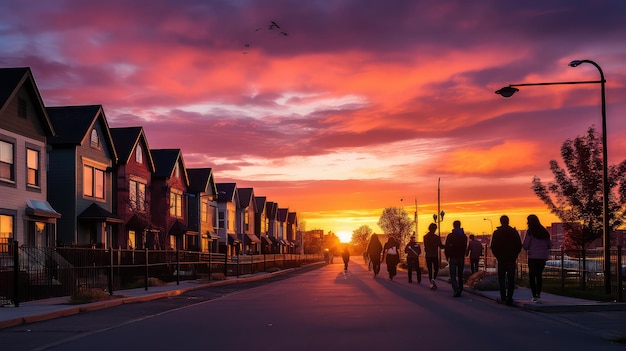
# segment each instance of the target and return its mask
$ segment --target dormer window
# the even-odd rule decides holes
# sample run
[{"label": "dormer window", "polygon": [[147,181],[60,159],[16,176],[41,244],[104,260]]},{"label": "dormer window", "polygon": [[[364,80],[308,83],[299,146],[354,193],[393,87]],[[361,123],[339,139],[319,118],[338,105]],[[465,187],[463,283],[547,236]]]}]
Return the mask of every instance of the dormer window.
[{"label": "dormer window", "polygon": [[90,143],[91,147],[95,148],[99,148],[100,146],[99,138],[97,130],[95,129],[96,128],[92,129],[90,136]]},{"label": "dormer window", "polygon": [[138,164],[142,164],[143,162],[143,151],[141,145],[137,145],[135,152],[135,159]]}]

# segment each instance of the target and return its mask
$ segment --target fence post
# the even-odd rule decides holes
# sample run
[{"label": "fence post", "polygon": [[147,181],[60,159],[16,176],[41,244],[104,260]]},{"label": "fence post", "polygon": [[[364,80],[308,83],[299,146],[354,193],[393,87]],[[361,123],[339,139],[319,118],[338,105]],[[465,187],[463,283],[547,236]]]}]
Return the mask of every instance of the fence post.
[{"label": "fence post", "polygon": [[113,294],[113,272],[114,274],[113,265],[113,250],[110,246],[109,251],[109,274],[108,281],[109,295],[112,296]]},{"label": "fence post", "polygon": [[564,250],[563,246],[560,247],[561,261],[561,289],[564,290],[565,286],[565,276],[564,257]]},{"label": "fence post", "polygon": [[13,299],[15,307],[19,307],[19,248],[18,241],[14,239],[13,244],[13,262],[14,282]]},{"label": "fence post", "polygon": [[617,247],[617,271],[616,269],[618,281],[617,283],[618,285],[618,296],[617,298],[618,302],[623,302],[623,284],[622,263],[622,246],[620,245],[618,246]]},{"label": "fence post", "polygon": [[176,284],[179,285],[180,283],[180,263],[179,246],[177,241],[176,254]]},{"label": "fence post", "polygon": [[144,279],[145,291],[149,290],[148,289],[149,281],[149,271],[148,273],[149,268],[149,264],[148,260],[149,258],[148,249],[147,247],[143,250],[145,250],[145,275]]},{"label": "fence post", "polygon": [[224,276],[227,277],[228,275],[228,249],[227,249],[224,254]]}]

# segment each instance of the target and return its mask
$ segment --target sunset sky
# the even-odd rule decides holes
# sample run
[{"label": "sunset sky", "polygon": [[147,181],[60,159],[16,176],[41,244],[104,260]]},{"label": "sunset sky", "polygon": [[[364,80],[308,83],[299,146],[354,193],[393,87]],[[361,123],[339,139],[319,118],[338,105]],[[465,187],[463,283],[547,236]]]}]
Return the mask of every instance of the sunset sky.
[{"label": "sunset sky", "polygon": [[101,104],[111,127],[143,126],[151,148],[181,148],[187,168],[213,167],[217,182],[236,182],[239,187],[253,187],[256,194],[298,213],[308,229],[350,233],[363,224],[380,233],[377,222],[384,207],[404,205],[412,218],[417,199],[420,240],[437,209],[437,183],[441,178],[441,208],[446,212],[441,231],[450,231],[453,220],[460,219],[466,231],[477,233],[490,232],[504,213],[518,229],[526,228],[526,215],[535,212],[546,226],[556,220],[530,189],[533,175],[552,181],[548,161],[559,158],[562,141],[581,135],[592,125],[601,130],[600,88],[598,84],[525,88],[508,100],[493,93],[507,84],[535,82],[599,80],[599,71],[591,64],[567,67],[573,59],[590,59],[602,66],[606,79],[609,163],[613,165],[626,158],[626,0],[518,1],[329,0],[325,1],[150,0],[64,1],[3,0],[0,4],[0,67],[31,67],[46,106]]}]

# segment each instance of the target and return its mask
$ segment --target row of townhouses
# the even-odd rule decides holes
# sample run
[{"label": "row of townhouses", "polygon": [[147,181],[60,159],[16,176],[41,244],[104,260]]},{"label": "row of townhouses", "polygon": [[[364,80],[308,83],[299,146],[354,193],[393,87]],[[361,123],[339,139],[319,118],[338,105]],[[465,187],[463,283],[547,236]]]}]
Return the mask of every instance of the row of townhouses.
[{"label": "row of townhouses", "polygon": [[186,168],[181,149],[151,149],[142,127],[110,128],[101,105],[48,107],[44,105],[30,68],[0,68],[0,244],[16,241],[21,245],[42,247],[71,246],[140,249],[175,249],[225,253],[232,255],[243,253],[288,253],[298,251],[297,215],[262,196],[257,196],[252,188],[238,187],[236,183],[216,183],[212,168]]}]

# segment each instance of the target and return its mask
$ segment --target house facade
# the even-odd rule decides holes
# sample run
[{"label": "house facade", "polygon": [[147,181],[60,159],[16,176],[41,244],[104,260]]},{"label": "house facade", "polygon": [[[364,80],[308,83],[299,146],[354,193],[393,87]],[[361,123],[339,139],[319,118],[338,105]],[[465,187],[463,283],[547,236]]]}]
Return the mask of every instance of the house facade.
[{"label": "house facade", "polygon": [[189,220],[188,225],[189,229],[199,233],[200,244],[198,250],[204,252],[218,252],[218,241],[219,237],[217,233],[218,222],[217,189],[212,170],[211,168],[193,168],[187,170],[190,182],[188,200],[189,198],[188,215]]},{"label": "house facade", "polygon": [[239,200],[236,183],[217,183],[218,199],[217,197],[218,209],[218,251],[229,256],[234,256],[240,253],[241,247],[241,241],[237,233],[237,208]]},{"label": "house facade", "polygon": [[151,153],[155,164],[155,171],[152,176],[151,199],[152,222],[155,226],[155,234],[152,238],[148,238],[146,245],[151,249],[179,249],[186,250],[191,246],[198,245],[197,232],[189,231],[187,226],[188,218],[187,190],[189,185],[189,180],[180,149],[152,149]]},{"label": "house facade", "polygon": [[153,237],[156,232],[156,226],[152,224],[151,203],[152,176],[155,171],[155,166],[147,140],[142,127],[129,127],[125,128],[114,128],[110,129],[118,157],[118,162],[114,174],[114,192],[115,196],[114,211],[122,221],[117,235],[113,237],[113,247],[129,249],[144,249],[149,237]]},{"label": "house facade", "polygon": [[46,151],[47,140],[56,134],[48,116],[31,72],[30,68],[9,68],[0,70],[0,137],[0,252],[8,252],[8,244],[15,240],[21,245],[44,247],[54,247],[56,243],[57,221],[61,216],[47,201],[47,179],[48,159]]},{"label": "house facade", "polygon": [[117,162],[117,156],[105,115],[101,105],[49,107],[46,110],[57,135],[49,139],[50,148],[49,155],[50,166],[48,172],[48,202],[63,216],[58,220],[57,241],[59,245],[87,246],[111,248],[112,238],[117,235],[118,226],[122,221],[113,211],[114,198],[112,183],[113,168]]},{"label": "house facade", "polygon": [[239,188],[238,191],[239,195],[238,218],[238,225],[239,223],[238,234],[240,235],[243,246],[243,252],[247,254],[259,254],[261,247],[261,239],[255,235],[255,225],[256,203],[253,188]]},{"label": "house facade", "polygon": [[273,252],[271,250],[273,243],[268,235],[269,221],[267,215],[266,204],[267,206],[267,198],[264,196],[255,196],[255,234],[260,240],[260,253],[264,254]]}]

